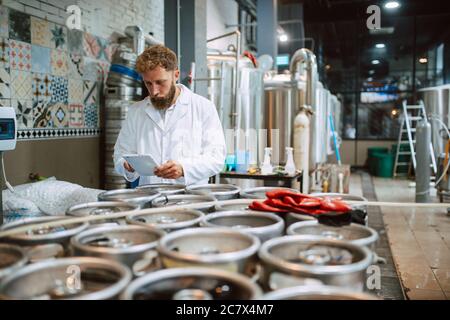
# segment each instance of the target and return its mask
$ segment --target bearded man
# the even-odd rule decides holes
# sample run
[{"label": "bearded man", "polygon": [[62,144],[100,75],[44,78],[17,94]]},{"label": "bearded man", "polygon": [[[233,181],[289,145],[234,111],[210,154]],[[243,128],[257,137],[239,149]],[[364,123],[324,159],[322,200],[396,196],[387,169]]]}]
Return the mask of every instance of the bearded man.
[{"label": "bearded man", "polygon": [[[162,45],[156,45],[148,48],[139,56],[136,62],[136,70],[141,75],[149,94],[145,99],[136,103],[129,107],[127,117],[123,124],[114,149],[115,170],[131,183],[140,177],[139,185],[157,183],[204,184],[208,182],[208,178],[215,175],[221,171],[225,162],[226,151],[224,133],[215,105],[207,99],[194,93],[186,87],[177,83],[180,73],[175,52]],[[152,176],[140,176],[124,158],[124,154],[141,154],[150,155],[159,165]]]}]

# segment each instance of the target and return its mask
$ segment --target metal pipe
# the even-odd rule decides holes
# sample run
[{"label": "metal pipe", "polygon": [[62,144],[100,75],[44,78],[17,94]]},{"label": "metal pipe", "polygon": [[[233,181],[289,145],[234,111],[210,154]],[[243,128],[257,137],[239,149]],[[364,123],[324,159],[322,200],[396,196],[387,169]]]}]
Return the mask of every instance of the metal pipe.
[{"label": "metal pipe", "polygon": [[[225,26],[226,28],[237,27],[241,27],[256,26],[259,24],[256,22],[251,22],[253,23],[249,23],[231,24],[226,24]],[[300,19],[294,19],[292,20],[277,21],[279,25],[296,24],[301,23],[304,21]]]},{"label": "metal pipe", "polygon": [[317,67],[316,58],[313,52],[305,48],[303,48],[296,51],[293,56],[290,65],[291,78],[294,82],[298,79],[297,74],[299,70],[298,65],[307,65],[304,67],[302,67],[303,71],[306,71],[306,85],[305,104],[311,108],[314,106],[315,100],[315,87],[317,75]]},{"label": "metal pipe", "polygon": [[196,64],[195,62],[191,62],[191,79],[190,88],[194,93],[195,91],[195,83],[194,81],[195,77],[195,70]]},{"label": "metal pipe", "polygon": [[[303,106],[299,106],[300,110],[299,114],[295,117],[294,123],[298,123],[295,126],[293,138],[295,151],[297,166],[300,167],[303,173],[302,178],[302,192],[309,193],[309,181],[310,167],[309,163],[312,155],[314,156],[313,152],[305,152],[305,148],[314,150],[317,138],[314,133],[314,128],[309,124],[314,122],[312,121],[300,120],[310,114],[315,103],[317,68],[316,59],[314,53],[306,48],[302,48],[295,52],[290,65],[291,79],[294,86],[297,87],[297,80],[303,75],[298,75],[298,72],[305,73],[306,71],[306,84],[305,101]],[[305,130],[309,131],[307,135],[303,132]],[[299,71],[299,66],[301,67]]]},{"label": "metal pipe", "polygon": [[177,51],[178,65],[178,69],[181,70],[181,34],[180,36],[181,29],[181,25],[180,27],[181,22],[180,8],[181,8],[180,4],[180,0],[177,0]]}]

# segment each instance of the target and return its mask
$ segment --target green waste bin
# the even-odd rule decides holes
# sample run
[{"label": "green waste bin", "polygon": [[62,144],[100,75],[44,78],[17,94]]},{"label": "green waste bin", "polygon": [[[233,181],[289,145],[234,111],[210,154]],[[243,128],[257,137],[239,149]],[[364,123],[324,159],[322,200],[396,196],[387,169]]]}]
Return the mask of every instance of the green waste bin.
[{"label": "green waste bin", "polygon": [[368,150],[368,163],[369,171],[371,175],[376,175],[377,158],[374,157],[374,154],[377,153],[382,153],[382,154],[390,152],[388,151],[390,150],[386,147],[369,147]]},{"label": "green waste bin", "polygon": [[395,155],[389,152],[387,153],[374,153],[373,156],[375,160],[375,175],[381,177],[392,177],[393,175],[393,170]]}]

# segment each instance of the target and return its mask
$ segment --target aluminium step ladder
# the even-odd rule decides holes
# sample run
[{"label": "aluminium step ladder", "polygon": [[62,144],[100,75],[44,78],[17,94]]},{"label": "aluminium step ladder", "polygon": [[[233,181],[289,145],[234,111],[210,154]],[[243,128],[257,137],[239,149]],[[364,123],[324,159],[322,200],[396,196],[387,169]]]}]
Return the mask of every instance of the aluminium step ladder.
[{"label": "aluminium step ladder", "polygon": [[[393,174],[394,177],[403,175],[397,170],[401,167],[409,167],[412,161],[412,164],[415,171],[416,168],[416,140],[415,136],[417,123],[424,118],[426,119],[426,114],[425,107],[422,100],[420,100],[418,105],[407,105],[406,99],[403,102],[403,119],[399,134],[395,159]],[[437,170],[435,157],[432,144],[430,141],[430,146],[431,162],[430,166],[432,170],[433,175],[435,175]],[[400,156],[408,156],[412,157],[410,161],[400,161]],[[407,145],[410,150],[403,150],[402,145]],[[404,175],[407,175],[407,171]]]}]

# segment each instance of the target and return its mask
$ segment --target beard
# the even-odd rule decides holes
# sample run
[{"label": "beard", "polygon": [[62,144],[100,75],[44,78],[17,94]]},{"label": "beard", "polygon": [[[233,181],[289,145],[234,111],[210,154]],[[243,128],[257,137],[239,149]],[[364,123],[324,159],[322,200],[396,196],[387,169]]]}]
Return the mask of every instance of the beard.
[{"label": "beard", "polygon": [[175,84],[172,83],[172,85],[168,94],[164,97],[150,97],[151,102],[154,107],[160,110],[162,110],[170,106],[172,102],[176,92],[176,89]]}]

